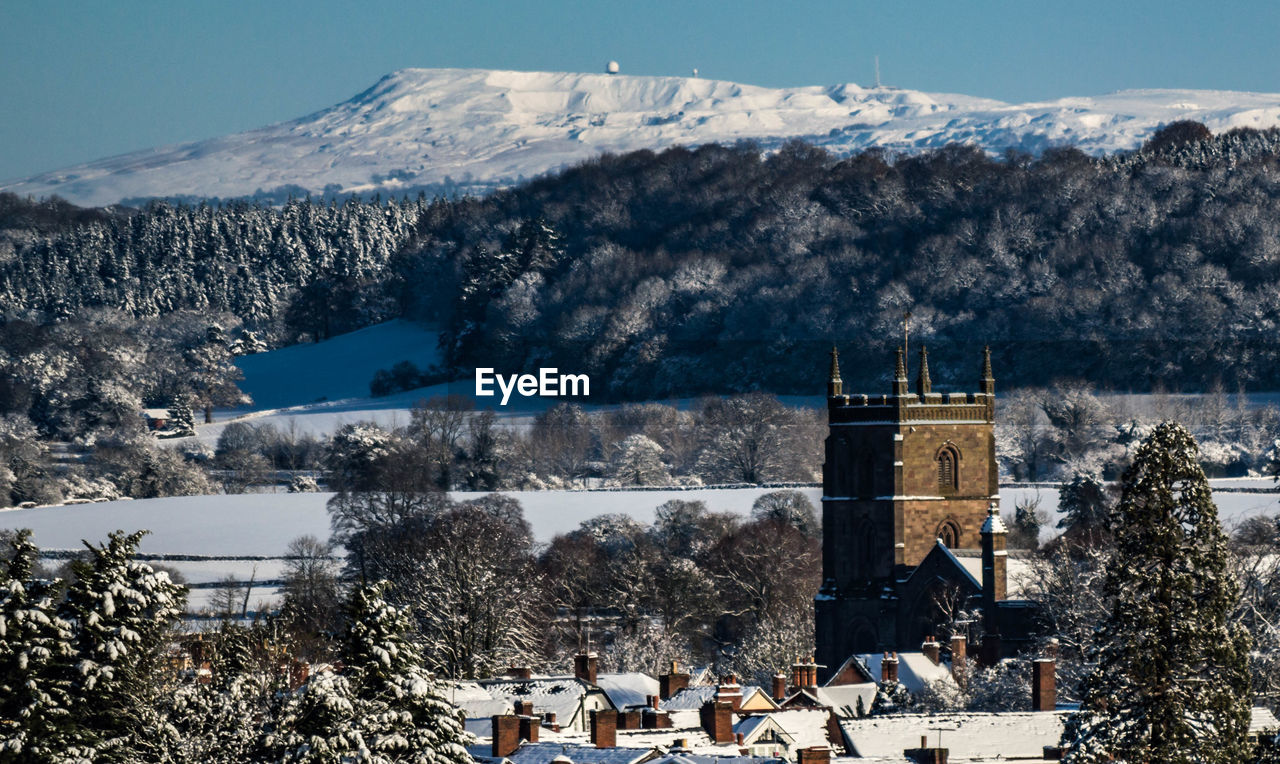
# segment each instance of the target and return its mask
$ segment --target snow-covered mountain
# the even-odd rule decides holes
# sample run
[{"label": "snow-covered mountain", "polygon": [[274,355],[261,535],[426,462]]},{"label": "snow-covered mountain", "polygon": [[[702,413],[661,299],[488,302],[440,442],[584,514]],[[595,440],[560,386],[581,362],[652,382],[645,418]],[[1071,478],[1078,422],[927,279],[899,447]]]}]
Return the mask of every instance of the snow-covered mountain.
[{"label": "snow-covered mountain", "polygon": [[805,138],[840,154],[874,146],[914,151],[960,141],[997,152],[1012,146],[1033,152],[1069,143],[1093,154],[1134,148],[1162,124],[1181,119],[1200,120],[1215,132],[1241,126],[1264,128],[1280,124],[1280,94],[1182,90],[1139,90],[1018,105],[969,96],[844,85],[774,89],[698,78],[447,69],[407,69],[393,73],[350,100],[299,119],[221,138],[142,151],[5,183],[0,188],[24,195],[58,194],[76,203],[98,205],[156,196],[231,197],[277,192],[397,192],[421,187],[476,191],[509,184],[607,152],[754,139],[769,149],[790,138]]}]

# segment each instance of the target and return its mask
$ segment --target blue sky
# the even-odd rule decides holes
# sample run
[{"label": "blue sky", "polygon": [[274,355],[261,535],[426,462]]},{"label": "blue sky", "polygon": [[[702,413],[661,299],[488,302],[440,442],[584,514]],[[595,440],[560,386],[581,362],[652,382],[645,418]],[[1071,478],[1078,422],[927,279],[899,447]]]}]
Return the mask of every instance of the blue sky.
[{"label": "blue sky", "polygon": [[345,100],[394,69],[421,66],[596,71],[615,58],[627,74],[686,75],[696,66],[702,76],[772,86],[874,82],[874,56],[879,56],[883,83],[915,89],[972,94],[1019,102],[1134,88],[1166,87],[1280,91],[1280,57],[1275,52],[1280,3],[1248,2],[999,2],[988,0],[929,2],[680,1],[580,2],[568,0],[419,2],[331,0],[252,2],[28,2],[0,1],[0,179],[8,179],[146,147],[211,137],[296,117]]}]

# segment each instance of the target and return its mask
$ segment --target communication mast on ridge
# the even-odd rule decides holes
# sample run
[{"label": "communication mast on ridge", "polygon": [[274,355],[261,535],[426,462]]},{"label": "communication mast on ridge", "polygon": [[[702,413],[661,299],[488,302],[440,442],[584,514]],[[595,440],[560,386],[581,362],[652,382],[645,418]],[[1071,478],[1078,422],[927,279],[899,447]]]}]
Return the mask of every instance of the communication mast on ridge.
[{"label": "communication mast on ridge", "polygon": [[879,60],[878,55],[874,56],[875,70],[875,85],[878,90],[881,86],[881,82]]}]

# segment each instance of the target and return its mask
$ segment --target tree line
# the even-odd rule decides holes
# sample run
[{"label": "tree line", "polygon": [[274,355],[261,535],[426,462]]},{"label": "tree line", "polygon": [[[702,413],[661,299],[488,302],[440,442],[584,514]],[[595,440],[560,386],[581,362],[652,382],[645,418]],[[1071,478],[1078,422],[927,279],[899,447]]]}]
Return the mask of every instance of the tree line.
[{"label": "tree line", "polygon": [[919,340],[930,345],[941,386],[965,389],[981,344],[992,344],[997,377],[1025,387],[1073,377],[1120,389],[1270,388],[1280,382],[1273,328],[1280,310],[1274,286],[1280,276],[1280,197],[1275,182],[1280,132],[1237,129],[1214,137],[1200,126],[1175,122],[1137,151],[1097,159],[1068,148],[993,158],[970,146],[899,156],[871,150],[842,160],[800,142],[767,156],[753,143],[606,156],[483,198],[322,203],[295,199],[278,208],[247,203],[189,206],[155,203],[139,211],[78,212],[64,204],[3,198],[6,257],[0,257],[0,303],[7,318],[62,319],[91,306],[113,306],[143,317],[185,309],[227,311],[276,345],[317,338],[394,317],[433,321],[445,328],[444,349],[454,372],[484,364],[507,374],[546,364],[593,375],[611,398],[636,400],[714,392],[810,392],[832,340],[872,361],[848,370],[848,385],[873,392],[887,383],[890,351],[907,310]]}]

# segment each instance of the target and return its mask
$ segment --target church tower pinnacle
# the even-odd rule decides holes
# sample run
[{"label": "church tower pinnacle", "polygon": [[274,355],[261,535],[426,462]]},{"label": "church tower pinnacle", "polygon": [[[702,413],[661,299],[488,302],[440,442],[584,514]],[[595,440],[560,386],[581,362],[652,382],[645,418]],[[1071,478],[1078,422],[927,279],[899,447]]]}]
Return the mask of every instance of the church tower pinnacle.
[{"label": "church tower pinnacle", "polygon": [[833,397],[841,395],[842,391],[842,381],[840,376],[838,352],[837,348],[833,346],[830,353],[831,359],[828,383],[828,397]]},{"label": "church tower pinnacle", "polygon": [[894,379],[892,388],[894,396],[905,396],[908,392],[908,384],[905,360],[904,349],[900,347],[896,349],[896,359]]},{"label": "church tower pinnacle", "polygon": [[927,350],[923,345],[920,351],[920,369],[918,375],[916,384],[917,388],[917,393],[922,399],[931,392],[931,380],[928,369]]}]

